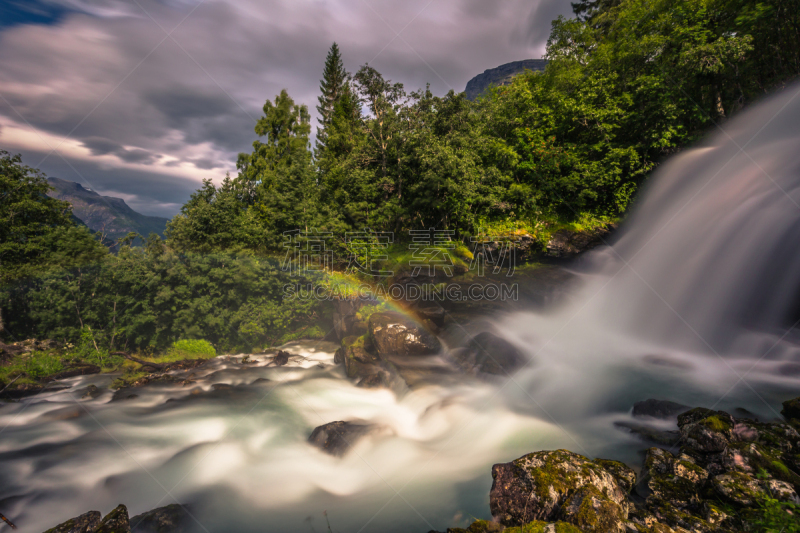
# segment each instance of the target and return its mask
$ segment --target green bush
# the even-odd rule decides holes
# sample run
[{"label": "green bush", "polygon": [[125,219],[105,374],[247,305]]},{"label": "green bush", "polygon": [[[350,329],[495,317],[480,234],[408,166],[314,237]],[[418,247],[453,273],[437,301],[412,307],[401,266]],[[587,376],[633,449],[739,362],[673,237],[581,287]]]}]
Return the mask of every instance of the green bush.
[{"label": "green bush", "polygon": [[210,342],[200,339],[187,339],[174,342],[167,352],[167,356],[170,358],[174,357],[180,359],[192,359],[211,358],[216,356],[216,350]]},{"label": "green bush", "polygon": [[80,333],[80,340],[77,346],[68,353],[68,359],[75,361],[79,361],[89,363],[104,369],[112,369],[117,367],[125,360],[120,356],[112,356],[107,349],[101,348],[96,339],[94,333],[90,327],[83,327]]}]

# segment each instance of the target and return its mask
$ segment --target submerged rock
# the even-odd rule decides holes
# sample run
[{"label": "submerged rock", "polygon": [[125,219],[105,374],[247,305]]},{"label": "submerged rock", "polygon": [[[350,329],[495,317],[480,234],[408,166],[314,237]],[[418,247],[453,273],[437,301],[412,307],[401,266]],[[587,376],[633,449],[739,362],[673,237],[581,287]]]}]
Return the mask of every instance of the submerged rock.
[{"label": "submerged rock", "polygon": [[372,314],[369,319],[369,334],[379,355],[431,355],[439,352],[441,346],[436,336],[408,316],[395,312],[387,312]]},{"label": "submerged rock", "polygon": [[361,424],[345,421],[336,421],[315,428],[308,440],[310,444],[333,456],[343,456],[357,441],[376,429],[376,426],[368,424]]},{"label": "submerged rock", "polygon": [[95,399],[101,395],[102,395],[103,391],[96,386],[92,384],[82,390],[78,391],[78,393],[82,393],[81,399]]},{"label": "submerged rock", "polygon": [[613,423],[616,427],[624,429],[646,441],[671,447],[677,444],[680,439],[680,433],[676,430],[664,430],[644,424],[640,424],[624,421],[617,421]]},{"label": "submerged rock", "polygon": [[44,533],[93,533],[101,521],[101,514],[97,511],[90,511],[86,513],[62,523],[55,527],[48,530]]},{"label": "submerged rock", "polygon": [[189,533],[190,527],[194,522],[187,506],[177,504],[173,504],[164,507],[158,508],[136,516],[130,519],[131,529],[132,533]]},{"label": "submerged rock", "polygon": [[682,404],[665,400],[650,399],[634,403],[633,409],[632,413],[634,417],[649,417],[661,419],[668,419],[673,418],[691,409],[690,407]]},{"label": "submerged rock", "polygon": [[468,372],[507,376],[525,366],[526,360],[514,345],[502,338],[490,332],[482,332],[472,338],[465,348],[453,351],[451,355],[462,368]]}]

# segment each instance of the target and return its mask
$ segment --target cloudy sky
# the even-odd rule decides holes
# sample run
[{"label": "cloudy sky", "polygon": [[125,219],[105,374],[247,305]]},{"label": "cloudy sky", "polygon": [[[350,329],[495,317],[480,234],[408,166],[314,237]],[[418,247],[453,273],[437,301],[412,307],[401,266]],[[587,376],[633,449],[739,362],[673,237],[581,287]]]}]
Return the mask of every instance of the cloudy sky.
[{"label": "cloudy sky", "polygon": [[333,40],[339,43],[349,72],[368,62],[390,80],[403,82],[409,90],[429,84],[435,93],[444,94],[450,89],[463,91],[468,80],[486,69],[517,60],[542,57],[552,18],[571,12],[567,0],[0,0],[0,149],[22,154],[26,163],[56,177],[78,182],[103,194],[120,197],[141,213],[171,217],[205,177],[220,181],[228,170],[234,175],[236,154],[249,149],[255,137],[253,127],[265,100],[286,88],[295,100],[307,104],[313,113],[325,56]]}]

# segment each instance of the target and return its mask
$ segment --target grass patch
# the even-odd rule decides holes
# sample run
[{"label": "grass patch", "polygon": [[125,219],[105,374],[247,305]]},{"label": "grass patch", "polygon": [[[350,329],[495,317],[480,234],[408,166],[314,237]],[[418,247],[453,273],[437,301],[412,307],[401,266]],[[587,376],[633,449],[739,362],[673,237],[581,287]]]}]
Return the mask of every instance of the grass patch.
[{"label": "grass patch", "polygon": [[39,379],[61,372],[65,366],[57,354],[50,352],[33,352],[28,354],[24,354],[17,356],[11,364],[0,368],[0,382],[4,383],[8,383],[17,378],[15,383],[32,383]]}]

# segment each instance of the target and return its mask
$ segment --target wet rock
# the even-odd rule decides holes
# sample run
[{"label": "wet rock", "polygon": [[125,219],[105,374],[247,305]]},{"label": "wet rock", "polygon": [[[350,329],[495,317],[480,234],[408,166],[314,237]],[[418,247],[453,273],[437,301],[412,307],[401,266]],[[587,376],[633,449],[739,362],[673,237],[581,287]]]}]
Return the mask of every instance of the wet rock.
[{"label": "wet rock", "polygon": [[623,522],[627,517],[627,511],[618,503],[613,501],[593,486],[587,485],[576,490],[566,501],[562,507],[560,515],[561,519],[576,526],[584,533],[622,533],[626,530]]},{"label": "wet rock", "polygon": [[369,334],[379,355],[430,355],[439,352],[441,346],[436,336],[408,316],[395,312],[375,313],[369,317]]},{"label": "wet rock", "polygon": [[272,362],[275,366],[283,366],[288,364],[291,354],[287,352],[283,351],[278,351],[276,355],[273,357]]},{"label": "wet rock", "polygon": [[131,533],[128,511],[125,505],[121,504],[104,517],[98,527],[91,532],[93,533]]},{"label": "wet rock", "polygon": [[92,384],[84,389],[77,391],[81,395],[81,399],[87,400],[94,399],[102,395],[103,391],[96,386]]},{"label": "wet rock", "polygon": [[680,435],[679,431],[671,430],[665,430],[647,425],[624,421],[617,421],[613,423],[617,427],[624,429],[646,441],[652,442],[658,444],[671,447],[676,445],[680,439]]},{"label": "wet rock", "polygon": [[554,257],[566,258],[571,257],[603,244],[615,227],[613,224],[608,226],[595,228],[590,230],[580,231],[560,230],[553,233],[546,246],[547,255]]},{"label": "wet rock", "polygon": [[794,419],[800,420],[800,397],[799,397],[786,401],[782,403],[783,409],[782,407],[781,413],[787,420]]},{"label": "wet rock", "polygon": [[582,487],[591,486],[597,489],[617,505],[622,505],[626,500],[626,492],[611,474],[600,465],[578,454],[564,450],[531,453],[509,463],[494,465],[492,469],[493,482],[490,494],[490,509],[494,517],[502,524],[508,526],[524,525],[534,520],[553,521],[558,515],[561,507],[569,496]]},{"label": "wet rock", "polygon": [[99,366],[88,364],[80,364],[68,368],[61,372],[47,377],[43,381],[47,382],[70,378],[77,376],[99,374],[102,370]]},{"label": "wet rock", "polygon": [[66,521],[59,525],[46,531],[45,533],[90,533],[94,531],[101,522],[101,514],[97,511],[90,511],[84,514]]},{"label": "wet rock", "polygon": [[719,453],[725,449],[733,436],[734,420],[728,413],[701,408],[695,408],[678,416],[678,425],[680,429],[682,442],[686,445],[701,453]]},{"label": "wet rock", "polygon": [[634,403],[632,415],[635,417],[649,417],[661,419],[668,419],[676,417],[681,414],[691,409],[683,404],[665,400],[649,399]]},{"label": "wet rock", "polygon": [[754,506],[763,495],[764,497],[764,492],[759,481],[752,476],[741,472],[731,472],[714,477],[712,485],[716,493],[733,503],[738,505],[747,507]]},{"label": "wet rock", "polygon": [[173,504],[164,507],[158,508],[136,516],[130,519],[131,529],[132,533],[189,533],[190,527],[194,522],[187,506],[177,504]]},{"label": "wet rock", "polygon": [[343,456],[357,441],[376,429],[375,425],[365,424],[361,424],[345,421],[336,421],[315,428],[308,440],[310,444],[333,456]]},{"label": "wet rock", "polygon": [[272,381],[268,379],[261,377],[262,378],[258,378],[251,383],[251,385],[254,385],[268,383]]},{"label": "wet rock", "polygon": [[347,337],[342,341],[341,354],[341,358],[345,368],[346,373],[348,377],[355,380],[374,374],[380,370],[377,365],[379,358],[368,349],[373,350],[371,342],[366,336],[356,337]]},{"label": "wet rock", "polygon": [[454,350],[451,354],[461,368],[468,372],[507,376],[525,366],[526,360],[514,345],[502,338],[490,332],[482,332],[472,338],[465,348],[460,350]]}]

